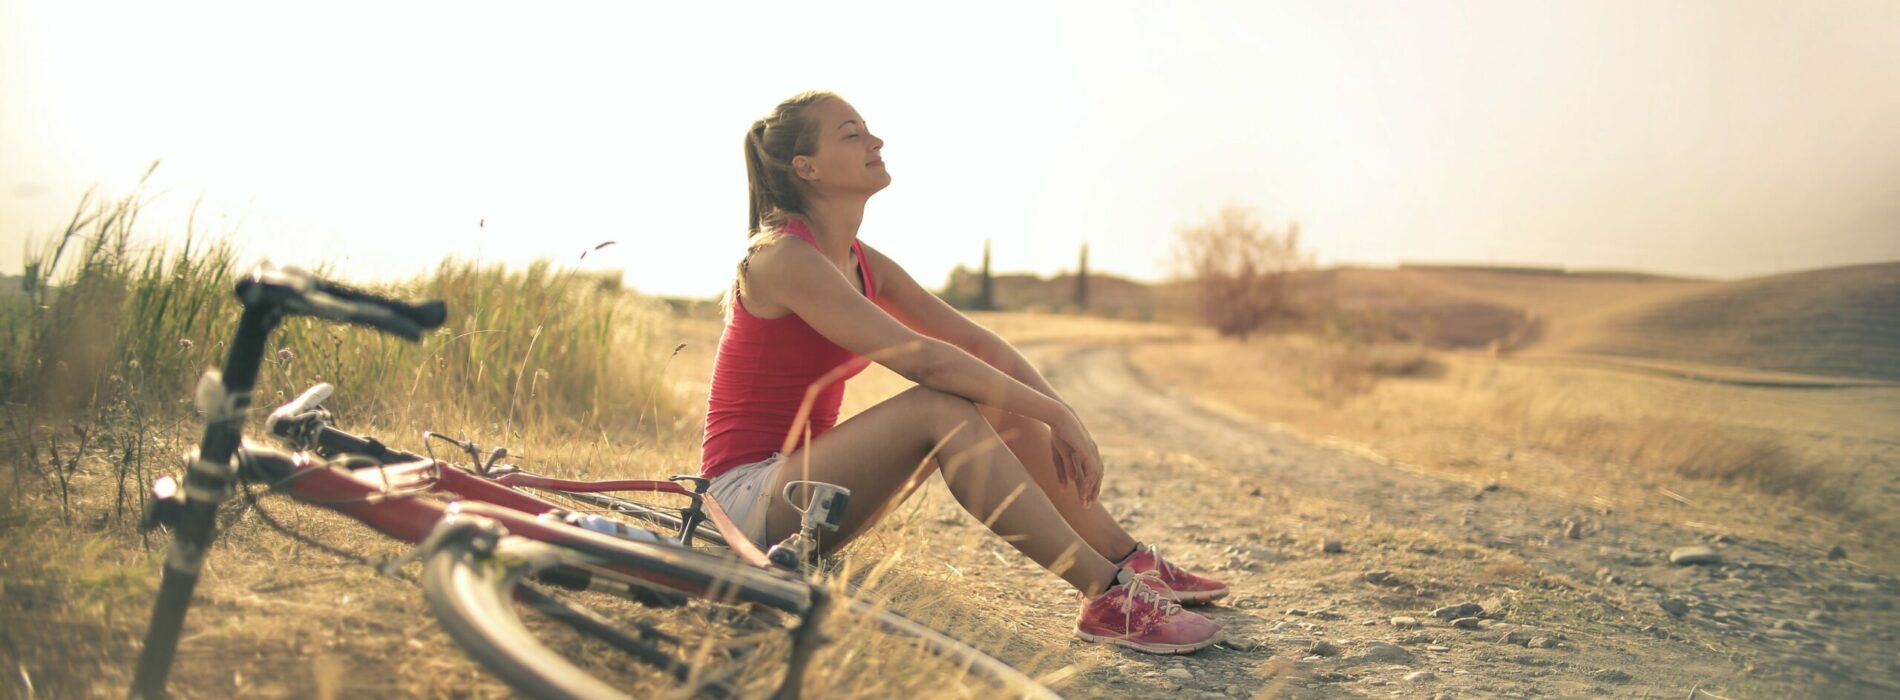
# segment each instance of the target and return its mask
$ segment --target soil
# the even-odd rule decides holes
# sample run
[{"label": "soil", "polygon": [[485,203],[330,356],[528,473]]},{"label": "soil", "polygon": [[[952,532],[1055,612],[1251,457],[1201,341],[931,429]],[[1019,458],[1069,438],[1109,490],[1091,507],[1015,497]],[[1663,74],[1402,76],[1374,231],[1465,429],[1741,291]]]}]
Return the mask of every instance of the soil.
[{"label": "soil", "polygon": [[[1407,470],[1385,459],[1305,443],[1275,428],[1205,406],[1156,383],[1130,361],[1127,347],[1047,343],[1027,352],[1090,425],[1109,467],[1103,500],[1142,539],[1192,570],[1227,580],[1233,595],[1200,611],[1226,626],[1229,642],[1186,657],[1153,656],[1074,641],[1065,642],[1077,671],[1055,686],[1071,696],[1272,697],[1571,697],[1595,695],[1675,697],[1892,697],[1900,693],[1899,581],[1856,563],[1850,554],[1661,524],[1536,496],[1508,486],[1469,483]],[[973,592],[1006,599],[1021,633],[1060,648],[1074,613],[1071,606],[1047,604],[1061,585],[952,512],[941,515],[959,545],[942,553]],[[1671,552],[1687,546],[1708,547],[1717,563],[1672,565]],[[931,509],[952,509],[938,488]],[[1456,614],[1434,610],[1468,603],[1477,606]]]}]

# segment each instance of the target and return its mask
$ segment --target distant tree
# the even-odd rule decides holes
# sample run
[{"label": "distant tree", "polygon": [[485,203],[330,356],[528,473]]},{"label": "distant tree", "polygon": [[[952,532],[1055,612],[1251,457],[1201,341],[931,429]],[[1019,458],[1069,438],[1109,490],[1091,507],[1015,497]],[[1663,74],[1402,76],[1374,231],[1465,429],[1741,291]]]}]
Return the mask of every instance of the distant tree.
[{"label": "distant tree", "polygon": [[1088,245],[1085,241],[1081,247],[1080,257],[1075,290],[1075,303],[1079,310],[1084,310],[1088,309]]},{"label": "distant tree", "polygon": [[991,247],[990,240],[986,238],[983,250],[979,294],[976,308],[983,310],[991,310],[995,309],[994,300],[994,291],[991,266]]},{"label": "distant tree", "polygon": [[1179,229],[1174,251],[1175,273],[1193,289],[1203,319],[1224,336],[1244,338],[1274,322],[1298,319],[1301,314],[1288,283],[1291,273],[1311,266],[1311,261],[1299,251],[1299,224],[1293,221],[1283,230],[1268,229],[1256,210],[1238,205],[1227,205],[1209,219]]}]

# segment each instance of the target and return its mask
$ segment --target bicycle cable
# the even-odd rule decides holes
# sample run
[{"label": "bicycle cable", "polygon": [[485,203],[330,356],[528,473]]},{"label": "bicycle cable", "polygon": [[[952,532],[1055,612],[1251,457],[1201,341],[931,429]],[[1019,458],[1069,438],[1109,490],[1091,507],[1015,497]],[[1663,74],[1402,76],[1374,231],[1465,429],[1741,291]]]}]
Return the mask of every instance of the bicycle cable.
[{"label": "bicycle cable", "polygon": [[413,584],[419,583],[418,579],[399,569],[385,568],[389,560],[379,561],[338,548],[312,539],[280,523],[262,507],[261,501],[252,490],[249,483],[243,483],[242,488],[246,502],[265,524],[279,533],[299,543],[319,550],[349,562],[367,566],[380,573],[397,578]]}]

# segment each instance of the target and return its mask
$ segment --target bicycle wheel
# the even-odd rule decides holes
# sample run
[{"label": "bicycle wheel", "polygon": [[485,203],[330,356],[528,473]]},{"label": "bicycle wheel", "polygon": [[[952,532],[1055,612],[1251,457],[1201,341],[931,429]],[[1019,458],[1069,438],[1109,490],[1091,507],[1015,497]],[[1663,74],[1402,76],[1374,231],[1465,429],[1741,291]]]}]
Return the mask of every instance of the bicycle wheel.
[{"label": "bicycle wheel", "polygon": [[[538,641],[519,617],[514,606],[519,601],[654,668],[676,682],[688,683],[693,694],[718,698],[739,694],[736,686],[688,664],[677,656],[687,651],[680,639],[637,622],[629,632],[621,625],[523,583],[532,571],[564,567],[599,571],[605,568],[638,571],[700,602],[725,606],[739,602],[795,616],[802,621],[793,631],[781,697],[794,696],[813,648],[823,640],[811,620],[823,617],[828,599],[820,588],[780,575],[681,547],[652,547],[651,555],[589,546],[557,545],[505,535],[471,517],[445,522],[441,536],[432,536],[423,576],[424,596],[450,636],[479,663],[522,694],[535,697],[579,698],[624,697],[624,692]],[[956,640],[890,612],[845,599],[835,606],[872,622],[886,634],[909,639],[925,651],[1012,695],[1052,699],[1058,696],[1010,666]],[[737,653],[765,647],[754,634],[735,637]],[[726,614],[729,625],[752,618]],[[768,637],[782,633],[768,626]]]}]

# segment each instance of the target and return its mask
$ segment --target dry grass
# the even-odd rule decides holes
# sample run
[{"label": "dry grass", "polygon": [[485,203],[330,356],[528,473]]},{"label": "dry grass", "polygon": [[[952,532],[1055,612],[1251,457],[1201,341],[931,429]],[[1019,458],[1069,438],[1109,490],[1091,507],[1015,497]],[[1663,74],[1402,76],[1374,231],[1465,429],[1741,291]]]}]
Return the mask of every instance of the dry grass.
[{"label": "dry grass", "polygon": [[[37,256],[35,295],[0,298],[6,324],[0,344],[0,382],[6,387],[5,476],[0,481],[0,638],[1,688],[53,697],[123,694],[148,615],[166,542],[133,529],[144,484],[196,442],[201,427],[185,400],[195,374],[220,356],[237,312],[229,292],[236,255],[222,245],[185,251],[139,250],[132,234],[138,199],[85,205],[71,228]],[[448,328],[412,345],[357,330],[295,320],[274,338],[256,397],[262,407],[322,380],[339,384],[332,405],[344,426],[419,452],[418,432],[431,429],[510,447],[517,460],[535,469],[576,478],[641,478],[696,472],[706,364],[718,328],[699,319],[678,318],[606,280],[536,264],[518,272],[451,262],[392,293],[446,298],[452,310]],[[404,547],[330,511],[267,496],[256,510],[236,502],[228,508],[186,631],[171,687],[180,697],[271,696],[508,696],[509,692],[461,655],[436,628],[414,586],[296,542],[259,522],[259,510],[319,541],[370,560],[398,556]],[[979,643],[1032,673],[1058,672],[1066,665],[1047,646],[989,632],[1010,623],[1007,612],[936,586],[917,541],[929,542],[942,502],[919,500],[889,532],[856,548],[837,580],[953,635]],[[988,697],[996,692],[951,665],[846,620],[828,629],[835,639],[812,665],[806,691],[828,697]],[[694,642],[688,654],[703,661],[736,635],[721,608],[653,612],[609,598],[589,601],[611,613],[647,620]],[[531,622],[554,645],[588,661],[635,694],[673,694],[676,686],[564,631]],[[755,695],[769,689],[782,670],[783,642],[773,641],[737,659],[706,663]]]},{"label": "dry grass", "polygon": [[[1501,481],[1575,502],[1586,508],[1608,508],[1672,519],[1688,518],[1741,532],[1766,532],[1789,526],[1816,542],[1854,536],[1878,548],[1900,525],[1891,515],[1900,484],[1887,466],[1900,417],[1900,390],[1869,388],[1842,390],[1784,390],[1718,385],[1591,367],[1497,360],[1465,353],[1435,353],[1425,362],[1382,363],[1358,357],[1367,350],[1335,346],[1309,338],[1285,336],[1245,343],[1202,341],[1138,347],[1136,363],[1166,382],[1255,419],[1264,419],[1310,438],[1374,451],[1414,468],[1438,471],[1478,482]],[[1664,489],[1694,501],[1693,509],[1659,494]],[[1379,375],[1379,368],[1414,368]]]}]

